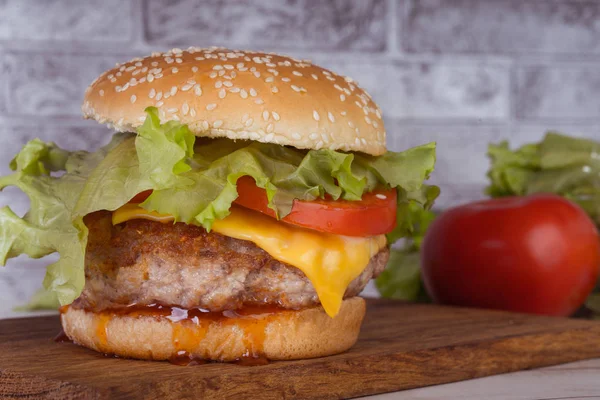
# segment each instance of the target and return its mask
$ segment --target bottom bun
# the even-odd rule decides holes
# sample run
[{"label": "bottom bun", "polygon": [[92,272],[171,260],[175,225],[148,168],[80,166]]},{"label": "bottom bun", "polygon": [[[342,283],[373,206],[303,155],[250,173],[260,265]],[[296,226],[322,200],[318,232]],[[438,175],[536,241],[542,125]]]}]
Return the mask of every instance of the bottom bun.
[{"label": "bottom bun", "polygon": [[114,313],[108,312],[97,313],[69,307],[60,315],[64,331],[73,342],[100,352],[128,358],[155,360],[171,360],[184,356],[189,358],[219,361],[232,361],[247,357],[265,357],[271,360],[287,360],[319,357],[340,353],[350,348],[356,343],[366,308],[364,300],[358,296],[343,301],[339,314],[331,319],[320,306],[301,310],[284,310],[261,314],[226,316],[204,318],[188,317],[175,319],[172,315],[151,314],[147,312]]}]

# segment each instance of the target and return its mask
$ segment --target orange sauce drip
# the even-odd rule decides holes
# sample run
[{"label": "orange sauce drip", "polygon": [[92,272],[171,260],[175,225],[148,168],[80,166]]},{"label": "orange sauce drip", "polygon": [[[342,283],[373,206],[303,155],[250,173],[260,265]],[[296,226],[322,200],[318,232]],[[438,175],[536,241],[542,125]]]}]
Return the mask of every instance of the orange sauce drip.
[{"label": "orange sauce drip", "polygon": [[100,351],[104,351],[106,348],[108,343],[107,332],[108,323],[109,323],[111,319],[111,315],[101,313],[98,317],[96,328],[96,335],[98,342],[96,343]]},{"label": "orange sauce drip", "polygon": [[[266,328],[273,314],[281,312],[286,310],[278,307],[249,307],[237,310],[218,312],[210,312],[200,309],[193,309],[187,310],[175,307],[156,305],[144,306],[132,305],[127,307],[108,309],[96,313],[98,320],[96,327],[97,345],[100,351],[106,348],[108,342],[107,331],[107,325],[114,316],[127,316],[132,318],[149,317],[161,319],[165,318],[171,321],[173,329],[172,337],[175,353],[169,358],[169,362],[176,365],[204,365],[207,361],[201,357],[191,356],[197,346],[206,336],[212,325],[221,326],[237,325],[243,332],[244,353],[235,363],[239,365],[251,366],[268,364],[268,360],[264,355],[264,344],[266,336]],[[64,314],[69,306],[63,306],[60,311]],[[224,342],[229,338],[223,337]]]}]

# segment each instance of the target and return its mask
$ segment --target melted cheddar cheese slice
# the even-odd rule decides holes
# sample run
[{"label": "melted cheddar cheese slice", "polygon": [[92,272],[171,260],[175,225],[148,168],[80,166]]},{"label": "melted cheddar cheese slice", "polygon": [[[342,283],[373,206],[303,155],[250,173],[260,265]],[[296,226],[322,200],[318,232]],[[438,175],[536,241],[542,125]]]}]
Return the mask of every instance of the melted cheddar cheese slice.
[{"label": "melted cheddar cheese slice", "polygon": [[[334,317],[339,312],[345,291],[352,280],[361,274],[373,256],[386,246],[386,239],[384,235],[366,238],[344,236],[319,232],[281,222],[257,212],[233,206],[230,215],[223,219],[214,221],[212,231],[238,239],[251,241],[278,260],[298,268],[308,277],[315,289],[322,305],[329,316]],[[174,217],[148,211],[135,204],[128,204],[113,212],[112,221],[114,225],[133,219],[146,219],[165,223],[174,221]]]}]

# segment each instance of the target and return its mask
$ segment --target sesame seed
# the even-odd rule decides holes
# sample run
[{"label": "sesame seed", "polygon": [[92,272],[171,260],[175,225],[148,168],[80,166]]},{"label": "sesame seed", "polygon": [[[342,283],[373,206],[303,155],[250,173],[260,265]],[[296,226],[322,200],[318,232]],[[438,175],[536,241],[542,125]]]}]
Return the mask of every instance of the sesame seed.
[{"label": "sesame seed", "polygon": [[177,58],[175,61],[179,64],[182,63],[182,59],[181,58]]},{"label": "sesame seed", "polygon": [[367,116],[365,116],[365,121],[368,122],[366,123],[370,125],[372,124],[371,119]]},{"label": "sesame seed", "polygon": [[344,94],[340,94],[340,99],[341,101],[345,101],[346,100],[346,96]]},{"label": "sesame seed", "polygon": [[214,86],[216,87],[214,88],[221,88],[222,86],[222,81],[216,81]]},{"label": "sesame seed", "polygon": [[271,123],[270,122],[267,126],[266,130],[268,134],[269,133],[272,132],[274,129],[274,125]]},{"label": "sesame seed", "polygon": [[328,118],[330,121],[330,122],[334,123],[335,121],[334,115],[330,112],[328,112]]},{"label": "sesame seed", "polygon": [[379,193],[374,196],[378,198],[379,199],[380,199],[384,200],[388,198],[384,195]]},{"label": "sesame seed", "polygon": [[188,83],[184,85],[181,88],[182,91],[185,92],[191,89],[194,85],[193,83]]},{"label": "sesame seed", "polygon": [[292,138],[296,140],[300,140],[301,139],[301,135],[298,133],[292,133]]},{"label": "sesame seed", "polygon": [[248,94],[246,90],[245,89],[241,89],[240,94],[241,98],[245,99],[246,98],[248,97]]},{"label": "sesame seed", "polygon": [[190,111],[190,115],[193,117],[197,116],[196,115],[196,111],[193,107]]},{"label": "sesame seed", "polygon": [[280,119],[280,115],[276,112],[274,111],[271,113],[273,118],[275,121],[279,121]]},{"label": "sesame seed", "polygon": [[137,98],[135,94],[130,97],[130,101],[132,104],[135,103],[135,102]]},{"label": "sesame seed", "polygon": [[355,126],[353,122],[352,121],[348,121],[348,125],[350,128],[354,128]]},{"label": "sesame seed", "polygon": [[151,61],[151,66],[156,67],[158,66],[158,62],[154,61],[152,63]]},{"label": "sesame seed", "polygon": [[176,86],[173,86],[170,91],[171,96],[173,96],[177,93],[178,89]]},{"label": "sesame seed", "polygon": [[154,79],[154,75],[150,74],[147,75],[147,80],[148,82],[152,82]]},{"label": "sesame seed", "polygon": [[343,116],[346,116],[347,114],[347,112],[345,111],[343,111],[339,113]]},{"label": "sesame seed", "polygon": [[225,81],[224,80],[223,85],[227,87],[232,87],[233,85],[233,83],[229,81]]},{"label": "sesame seed", "polygon": [[102,96],[104,96],[104,92],[105,94],[104,90],[100,89],[99,91],[99,95]]},{"label": "sesame seed", "polygon": [[279,91],[277,87],[275,86],[274,85],[271,89],[272,94],[273,93],[277,93]]},{"label": "sesame seed", "polygon": [[125,69],[126,72],[130,72],[134,70],[135,69],[137,68],[134,66],[130,66]]},{"label": "sesame seed", "polygon": [[206,110],[210,111],[215,109],[217,106],[217,104],[213,103],[211,103],[206,106]]},{"label": "sesame seed", "polygon": [[292,74],[297,76],[301,76],[299,77],[303,76],[303,74],[299,72],[294,70],[293,72],[292,70]]},{"label": "sesame seed", "polygon": [[225,98],[226,94],[226,93],[225,89],[220,89],[218,95],[219,98],[221,99]]},{"label": "sesame seed", "polygon": [[224,65],[224,68],[229,70],[233,70],[234,68],[234,66],[229,64],[225,64],[227,65]]},{"label": "sesame seed", "polygon": [[318,80],[318,76],[315,74],[311,74],[311,77],[316,80]]},{"label": "sesame seed", "polygon": [[244,123],[245,123],[248,118],[249,118],[249,113],[248,115],[247,113],[243,115],[241,120],[243,124]]},{"label": "sesame seed", "polygon": [[223,122],[222,120],[217,120],[213,122],[213,126],[214,128],[218,128],[222,126]]},{"label": "sesame seed", "polygon": [[213,71],[213,73],[212,71],[209,75],[209,77],[213,79],[217,77],[217,73]]},{"label": "sesame seed", "polygon": [[260,76],[260,72],[256,71],[253,72],[253,73],[256,78],[259,78]]},{"label": "sesame seed", "polygon": [[201,124],[203,129],[206,130],[210,129],[209,128],[209,125],[207,121],[203,120]]},{"label": "sesame seed", "polygon": [[286,77],[282,77],[281,80],[285,82],[290,82],[291,80],[291,79]]},{"label": "sesame seed", "polygon": [[367,143],[365,138],[362,138],[360,139],[363,145],[366,145]]},{"label": "sesame seed", "polygon": [[173,74],[178,73],[178,68],[174,67],[171,69],[171,70]]},{"label": "sesame seed", "polygon": [[258,105],[260,105],[264,104],[264,101],[262,99],[258,98],[253,101]]},{"label": "sesame seed", "polygon": [[265,110],[264,112],[263,110],[262,116],[264,120],[264,121],[268,121],[269,117],[269,112]]},{"label": "sesame seed", "polygon": [[265,82],[270,83],[274,81],[274,77],[270,76],[266,78],[265,81]]},{"label": "sesame seed", "polygon": [[376,128],[378,128],[378,123],[376,121],[372,121],[372,125]]},{"label": "sesame seed", "polygon": [[178,108],[169,108],[167,111],[170,113],[176,113],[178,110]]},{"label": "sesame seed", "polygon": [[162,107],[164,104],[164,102],[162,101],[158,101],[156,104],[157,107]]},{"label": "sesame seed", "polygon": [[202,90],[199,84],[196,84],[194,87],[194,91],[197,96],[201,96],[202,94]]},{"label": "sesame seed", "polygon": [[315,110],[313,110],[313,118],[317,121],[321,120],[320,119],[320,116],[318,112]]},{"label": "sesame seed", "polygon": [[162,99],[163,95],[163,93],[162,92],[158,92],[156,96],[156,101],[160,101]]},{"label": "sesame seed", "polygon": [[183,115],[187,115],[189,113],[190,109],[188,104],[186,103],[185,102],[182,106],[182,109]]},{"label": "sesame seed", "polygon": [[232,87],[232,88],[228,90],[233,93],[238,93],[240,92],[240,88],[236,87]]},{"label": "sesame seed", "polygon": [[224,70],[219,70],[218,72],[218,76],[224,76],[226,73],[226,71]]},{"label": "sesame seed", "polygon": [[253,123],[253,119],[251,118],[249,118],[245,123],[244,125],[247,127],[250,127]]},{"label": "sesame seed", "polygon": [[216,65],[215,65],[211,68],[214,70],[218,71],[223,69],[223,66],[222,66],[218,64]]},{"label": "sesame seed", "polygon": [[152,88],[149,93],[148,97],[151,99],[153,99],[156,95],[156,90],[153,88]]},{"label": "sesame seed", "polygon": [[197,71],[198,73],[198,67],[194,66],[191,68],[192,72],[196,73]]},{"label": "sesame seed", "polygon": [[257,92],[254,88],[250,88],[249,92],[250,96],[255,97],[257,96]]},{"label": "sesame seed", "polygon": [[318,139],[319,137],[320,136],[316,133],[312,133],[309,135],[309,139],[314,140]]}]

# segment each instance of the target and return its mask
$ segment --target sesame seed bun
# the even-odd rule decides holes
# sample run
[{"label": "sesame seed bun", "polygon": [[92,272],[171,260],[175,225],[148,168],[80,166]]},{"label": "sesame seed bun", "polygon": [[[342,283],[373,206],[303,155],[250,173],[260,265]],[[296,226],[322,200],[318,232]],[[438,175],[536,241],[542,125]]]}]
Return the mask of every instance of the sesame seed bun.
[{"label": "sesame seed bun", "polygon": [[304,149],[329,149],[362,152],[378,156],[386,151],[385,132],[380,110],[367,93],[353,81],[305,61],[274,54],[213,48],[209,49],[190,48],[186,50],[174,49],[166,53],[154,53],[150,56],[132,60],[105,72],[93,82],[86,92],[82,109],[84,116],[108,125],[119,131],[134,131],[145,119],[144,109],[149,106],[157,107],[162,122],[176,120],[186,124],[197,136],[252,140],[291,146]]},{"label": "sesame seed bun", "polygon": [[[204,321],[199,324],[190,321],[172,322],[169,318],[156,315],[133,316],[121,315],[108,316],[70,307],[60,315],[64,331],[68,337],[76,343],[103,353],[114,354],[122,357],[153,360],[169,360],[182,350],[192,357],[208,360],[231,361],[246,356],[254,351],[270,360],[286,360],[319,357],[340,353],[352,347],[357,339],[366,308],[364,300],[358,296],[343,301],[339,314],[331,319],[320,306],[296,311],[282,311],[270,314],[264,322],[253,320],[237,321],[231,318],[227,323]],[[254,331],[260,331],[261,343],[253,343],[253,337],[248,334]]]}]

